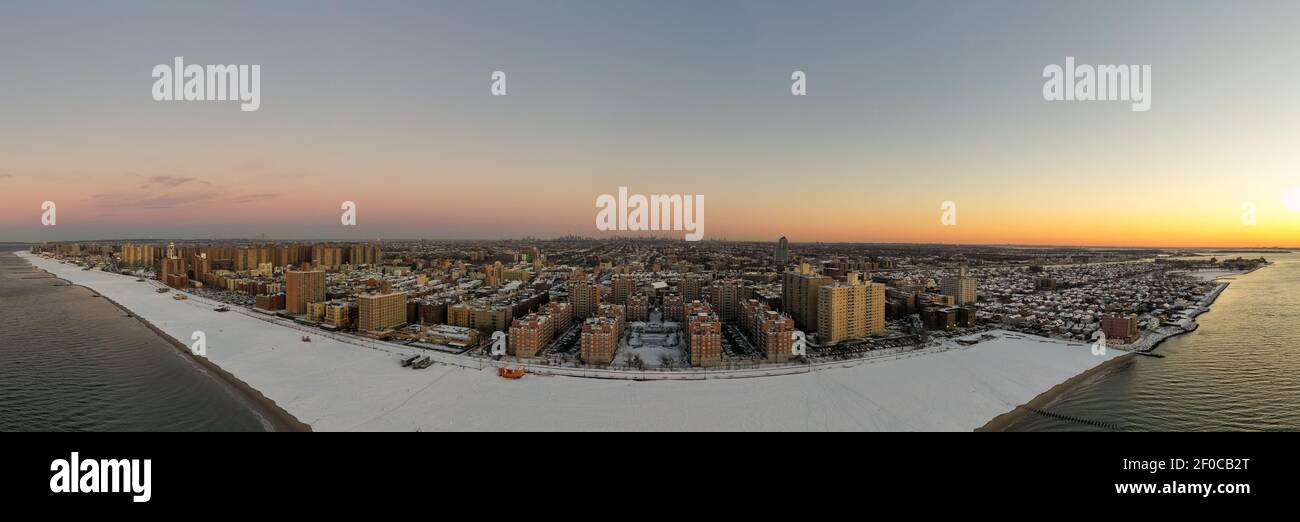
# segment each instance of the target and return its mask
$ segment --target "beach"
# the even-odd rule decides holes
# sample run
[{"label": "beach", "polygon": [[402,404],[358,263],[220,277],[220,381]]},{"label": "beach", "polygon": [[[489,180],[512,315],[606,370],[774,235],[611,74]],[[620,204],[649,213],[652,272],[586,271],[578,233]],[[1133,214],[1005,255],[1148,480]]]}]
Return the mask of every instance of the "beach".
[{"label": "beach", "polygon": [[[531,372],[521,380],[500,379],[490,361],[376,341],[340,340],[317,330],[283,325],[248,311],[216,312],[200,299],[177,300],[130,276],[88,270],[26,253],[18,254],[39,268],[108,297],[184,348],[197,330],[206,333],[207,356],[195,356],[270,405],[286,412],[285,423],[318,431],[553,430],[604,431],[715,431],[748,430],[803,431],[969,431],[987,427],[995,419],[1111,364],[1128,354],[1113,350],[1104,355],[1093,355],[1088,345],[997,330],[988,333],[992,338],[967,347],[948,339],[931,349],[874,358],[778,369],[775,376],[738,372],[657,372],[678,377],[670,380],[574,377],[555,367],[549,376]],[[400,360],[416,354],[431,356],[437,364],[421,371],[401,367]]]},{"label": "beach", "polygon": [[206,358],[195,356],[190,348],[151,323],[143,317],[133,312],[108,296],[86,286],[69,282],[69,284],[95,293],[125,313],[129,314],[175,348],[182,354],[222,382],[229,386],[232,391],[248,404],[254,413],[269,431],[302,432],[311,430],[310,426],[303,423],[250,385]]},{"label": "beach", "polygon": [[[1148,353],[1154,350],[1162,343],[1169,339],[1195,331],[1199,327],[1194,318],[1209,311],[1210,307],[1230,284],[1226,282],[1220,282],[1190,313],[1187,320],[1177,325],[1163,325],[1158,330],[1146,333],[1143,338],[1132,344],[1115,346],[1111,348],[1126,350],[1123,355],[1109,360],[1051,388],[1027,403],[996,417],[976,431],[1005,431],[1027,414],[1045,410],[1070,390],[1092,378],[1103,378],[1110,372],[1120,368],[1134,357],[1141,356],[1136,352]],[[1245,275],[1255,270],[1246,271],[1229,271],[1199,272],[1193,276],[1206,280],[1216,280],[1223,277]],[[1068,419],[1076,421],[1087,421],[1087,419]]]}]

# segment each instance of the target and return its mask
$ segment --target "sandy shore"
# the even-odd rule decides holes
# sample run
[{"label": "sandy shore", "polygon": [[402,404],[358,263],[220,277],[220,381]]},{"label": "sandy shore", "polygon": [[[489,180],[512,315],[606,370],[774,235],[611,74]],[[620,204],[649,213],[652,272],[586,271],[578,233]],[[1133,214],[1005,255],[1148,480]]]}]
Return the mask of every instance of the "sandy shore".
[{"label": "sandy shore", "polygon": [[311,428],[251,386],[207,359],[195,356],[189,347],[171,337],[144,318],[92,288],[72,282],[54,275],[52,278],[93,293],[132,317],[148,328],[157,336],[171,345],[190,361],[200,366],[208,373],[223,383],[258,416],[271,431],[286,432],[309,432]]},{"label": "sandy shore", "polygon": [[997,432],[1006,431],[1020,419],[1036,410],[1044,409],[1059,397],[1090,378],[1120,367],[1138,355],[1134,353],[1127,353],[1118,357],[1106,361],[1053,387],[1025,404],[1021,405],[1009,412],[999,415],[983,426],[974,430],[981,432]]},{"label": "sandy shore", "polygon": [[[1000,415],[974,431],[1006,431],[1020,419],[1036,410],[1043,410],[1058,398],[1092,377],[1100,376],[1129,362],[1137,353],[1127,353],[1119,357],[1107,361],[1051,388],[1025,404],[1021,405],[1009,412]],[[1210,307],[1230,284],[1222,281],[1219,287],[1212,292],[1209,301],[1203,305],[1191,316],[1193,321],[1198,316],[1209,311]],[[1164,335],[1152,342],[1144,351],[1148,352],[1153,351],[1161,344],[1169,339],[1195,331],[1199,325],[1193,322],[1192,327],[1172,335]],[[1248,271],[1217,275],[1213,279],[1227,275],[1235,276],[1249,274],[1260,267]]]}]

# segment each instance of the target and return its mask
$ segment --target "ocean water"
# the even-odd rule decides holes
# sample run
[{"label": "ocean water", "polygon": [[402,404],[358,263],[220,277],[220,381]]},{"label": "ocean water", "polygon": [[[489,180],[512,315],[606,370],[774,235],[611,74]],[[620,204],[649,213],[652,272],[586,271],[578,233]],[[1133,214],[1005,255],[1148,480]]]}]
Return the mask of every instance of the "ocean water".
[{"label": "ocean water", "polygon": [[0,338],[0,431],[262,431],[270,428],[250,402],[226,384],[189,359],[133,317],[128,317],[115,305],[85,288],[70,286],[39,271],[11,253],[17,246],[0,244]]},{"label": "ocean water", "polygon": [[[1110,371],[1097,375],[1059,397],[1045,410],[1069,417],[1101,421],[1122,430],[1163,431],[1300,430],[1300,253],[1262,255],[1275,264],[1245,275],[1223,279],[1232,282],[1207,312],[1198,317],[1198,330],[1165,341],[1154,351],[1165,358],[1136,357]],[[1030,412],[1010,428],[1022,431],[1103,429]],[[1242,253],[1247,258],[1261,255]]]}]

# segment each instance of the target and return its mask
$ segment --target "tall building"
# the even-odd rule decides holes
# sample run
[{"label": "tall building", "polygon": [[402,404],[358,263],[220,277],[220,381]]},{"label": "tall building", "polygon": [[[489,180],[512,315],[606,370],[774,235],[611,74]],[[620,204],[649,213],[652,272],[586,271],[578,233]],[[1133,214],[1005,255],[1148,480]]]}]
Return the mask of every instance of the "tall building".
[{"label": "tall building", "polygon": [[307,310],[306,314],[309,321],[318,323],[323,322],[326,314],[327,303],[324,300],[319,302],[311,302],[307,303]]},{"label": "tall building", "polygon": [[740,302],[740,307],[738,314],[738,320],[742,332],[748,339],[753,340],[757,339],[758,330],[758,326],[765,312],[771,309],[765,302],[755,299],[747,299]]},{"label": "tall building", "polygon": [[771,310],[767,310],[761,313],[757,327],[756,343],[759,349],[763,350],[769,362],[779,363],[788,361],[792,356],[792,351],[794,340],[795,323],[790,317]]},{"label": "tall building", "polygon": [[307,304],[325,301],[325,272],[318,270],[292,270],[285,273],[286,310],[291,314],[299,315],[307,313]]},{"label": "tall building", "polygon": [[480,301],[466,301],[449,305],[447,312],[447,321],[449,325],[490,332],[507,330],[514,315],[510,306]]},{"label": "tall building", "polygon": [[596,315],[602,317],[611,319],[615,321],[615,334],[621,338],[626,326],[626,309],[625,305],[608,304],[599,305]]},{"label": "tall building", "polygon": [[628,297],[632,294],[632,290],[634,285],[634,279],[631,275],[623,274],[613,276],[612,281],[613,291],[612,302],[616,304],[626,304]]},{"label": "tall building", "polygon": [[364,293],[358,296],[358,330],[363,333],[378,334],[405,324],[407,315],[407,292],[390,292],[388,293]]},{"label": "tall building", "polygon": [[774,263],[778,271],[783,270],[789,260],[789,245],[786,237],[782,236],[779,240],[774,255]]},{"label": "tall building", "polygon": [[501,286],[503,278],[504,268],[503,264],[499,261],[497,261],[492,264],[484,266],[483,271],[485,284],[492,288],[497,288]]},{"label": "tall building", "polygon": [[357,244],[350,247],[349,258],[349,263],[353,265],[379,265],[383,258],[382,251],[378,245]]},{"label": "tall building", "polygon": [[341,246],[321,245],[314,245],[312,252],[312,262],[314,266],[318,266],[330,269],[339,267],[343,261],[343,250]]},{"label": "tall building", "polygon": [[836,343],[846,339],[861,338],[884,331],[884,308],[886,289],[884,284],[863,281],[862,273],[850,272],[845,281],[819,287],[818,322],[818,340],[824,344]]},{"label": "tall building", "polygon": [[665,321],[672,321],[682,323],[685,321],[685,300],[680,294],[668,294],[663,297],[661,303],[662,308]]},{"label": "tall building", "polygon": [[964,264],[960,267],[957,275],[942,278],[940,286],[942,294],[953,297],[953,304],[960,306],[974,303],[977,298],[976,288],[977,282],[975,278],[968,275],[967,268]]},{"label": "tall building", "polygon": [[641,293],[631,294],[627,299],[626,310],[628,321],[649,321],[649,297]]},{"label": "tall building", "polygon": [[721,323],[713,313],[699,312],[688,317],[687,336],[690,359],[690,364],[694,367],[706,367],[721,365]]},{"label": "tall building", "polygon": [[1122,316],[1113,314],[1110,314],[1103,317],[1102,324],[1102,330],[1108,341],[1112,340],[1122,343],[1129,343],[1135,341],[1138,337],[1137,317],[1133,315]]},{"label": "tall building", "polygon": [[587,364],[600,365],[606,365],[612,362],[617,347],[618,339],[616,320],[611,318],[603,317],[592,317],[584,320],[580,340],[580,349],[582,358]]},{"label": "tall building", "polygon": [[255,307],[262,310],[271,311],[285,310],[285,294],[274,294],[272,295],[259,295],[255,296]]},{"label": "tall building", "polygon": [[818,316],[818,310],[819,288],[832,282],[832,278],[813,272],[807,262],[800,264],[798,269],[783,272],[782,305],[784,309],[796,322],[797,326],[809,332],[816,331],[819,325]]},{"label": "tall building", "polygon": [[509,330],[507,353],[520,357],[534,357],[551,342],[554,336],[554,321],[550,315],[531,313],[524,317],[514,320]]},{"label": "tall building", "polygon": [[686,273],[679,284],[679,292],[682,296],[685,302],[688,302],[702,299],[701,291],[703,284],[703,277],[694,273]]},{"label": "tall building", "polygon": [[157,270],[158,279],[165,284],[174,288],[184,288],[189,286],[188,269],[186,259],[173,256],[160,260]]},{"label": "tall building", "polygon": [[155,246],[151,245],[144,245],[124,244],[121,250],[121,265],[129,267],[145,267],[152,266],[157,258],[157,250]]},{"label": "tall building", "polygon": [[347,303],[328,303],[325,309],[325,315],[323,323],[335,329],[344,329],[350,326],[355,307]]},{"label": "tall building", "polygon": [[753,291],[752,287],[745,286],[745,281],[738,279],[715,280],[709,287],[709,301],[714,311],[722,321],[734,321],[738,318],[739,306],[740,302],[750,297]]},{"label": "tall building", "polygon": [[543,307],[544,312],[552,317],[556,333],[561,334],[570,328],[573,322],[573,309],[571,304],[567,302],[549,302]]},{"label": "tall building", "polygon": [[584,320],[591,317],[595,314],[600,303],[601,294],[599,285],[588,280],[582,280],[572,281],[568,284],[569,296],[569,300],[573,307],[573,313],[576,320]]}]

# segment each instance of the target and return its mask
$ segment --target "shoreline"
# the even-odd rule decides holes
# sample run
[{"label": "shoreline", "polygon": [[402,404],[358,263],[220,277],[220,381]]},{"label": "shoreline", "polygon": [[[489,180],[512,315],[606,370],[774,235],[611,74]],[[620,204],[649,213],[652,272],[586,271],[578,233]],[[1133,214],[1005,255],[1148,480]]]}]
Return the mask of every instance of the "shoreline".
[{"label": "shoreline", "polygon": [[190,348],[163,331],[143,317],[99,291],[87,286],[73,282],[35,266],[28,261],[29,265],[50,275],[52,279],[64,282],[68,286],[72,286],[88,291],[110,303],[120,311],[131,316],[147,328],[154,334],[169,344],[188,360],[223,385],[257,416],[271,432],[312,432],[311,427],[298,419],[286,410],[247,383],[208,359],[193,354]]},{"label": "shoreline", "polygon": [[[1141,353],[1151,353],[1167,340],[1199,330],[1199,323],[1194,320],[1201,315],[1210,311],[1210,307],[1229,286],[1230,282],[1220,282],[1217,288],[1210,293],[1208,301],[1200,305],[1189,317],[1190,327],[1181,327],[1183,331],[1161,336],[1144,349],[1131,351],[1123,355],[1104,362],[1051,388],[1024,404],[1016,406],[1013,410],[999,415],[974,431],[981,432],[1004,432],[1034,410],[1042,410],[1054,403],[1059,398],[1094,376],[1104,378],[1107,372],[1117,369],[1123,363],[1130,361]],[[1263,266],[1232,276],[1239,276],[1251,273]]]},{"label": "shoreline", "polygon": [[[144,318],[108,297],[99,294],[106,300],[139,321],[159,337],[168,342],[183,356],[205,370],[217,380],[228,386],[239,399],[246,402],[255,415],[264,421],[273,432],[312,432],[311,427],[294,416],[275,402],[250,385],[206,358],[195,355],[190,348],[161,330]],[[74,284],[72,285],[94,291],[87,286]]]},{"label": "shoreline", "polygon": [[978,432],[1005,432],[1018,421],[1035,410],[1042,410],[1051,404],[1057,399],[1080,384],[1095,376],[1100,376],[1124,363],[1131,361],[1138,354],[1131,352],[1103,362],[1063,382],[1040,394],[1025,404],[1019,405],[1012,410],[997,416],[973,431]]},{"label": "shoreline", "polygon": [[[1042,394],[1094,374],[1127,354],[1114,353],[1099,363],[1084,344],[1008,331],[995,340],[973,346],[950,346],[852,361],[833,361],[788,368],[700,372],[697,376],[666,373],[540,367],[532,374],[574,377],[570,379],[502,380],[489,370],[508,363],[431,353],[426,350],[311,333],[318,342],[300,344],[301,329],[249,314],[211,315],[188,311],[200,302],[175,304],[141,292],[134,282],[119,282],[101,273],[85,274],[43,264],[36,268],[100,295],[113,295],[141,308],[134,311],[109,298],[187,354],[190,349],[167,332],[182,334],[199,327],[196,320],[225,335],[220,346],[209,338],[209,358],[192,357],[270,411],[293,410],[281,419],[310,418],[312,431],[551,430],[655,431],[671,426],[686,430],[748,429],[786,431],[972,431],[1005,413],[1005,406],[1035,400]],[[438,363],[432,369],[418,372],[399,368],[400,358],[416,352],[430,356]],[[757,387],[744,382],[766,375],[786,375]],[[681,406],[685,397],[710,397]],[[969,389],[985,389],[988,393],[970,396]],[[595,400],[591,397],[621,397],[617,400]],[[604,372],[618,373],[617,378],[605,378]],[[267,397],[281,398],[282,407]]]}]

